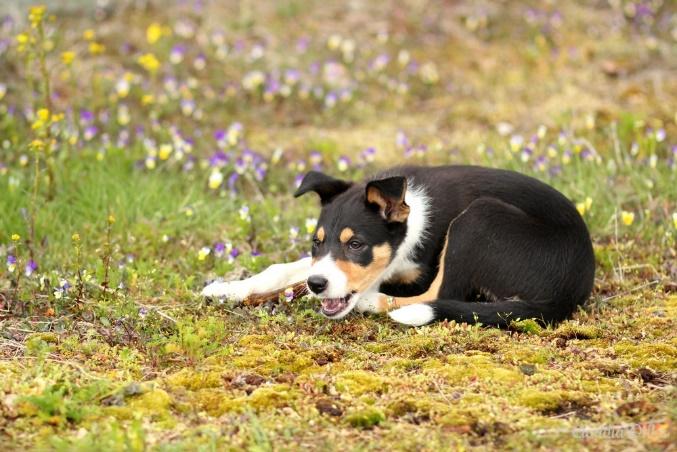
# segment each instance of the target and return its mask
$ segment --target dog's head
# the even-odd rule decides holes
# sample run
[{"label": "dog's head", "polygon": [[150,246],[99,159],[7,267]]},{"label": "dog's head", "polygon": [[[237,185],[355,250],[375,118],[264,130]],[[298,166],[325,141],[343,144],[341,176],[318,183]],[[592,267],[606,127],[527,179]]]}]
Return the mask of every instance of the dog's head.
[{"label": "dog's head", "polygon": [[322,314],[333,319],[342,319],[356,306],[361,294],[376,291],[406,235],[409,207],[405,202],[407,179],[399,176],[372,181],[365,184],[356,184],[334,178],[312,170],[305,176],[294,196],[299,196],[311,191],[319,195],[322,208],[313,239],[312,252],[312,266],[307,283],[310,290],[322,299]]}]

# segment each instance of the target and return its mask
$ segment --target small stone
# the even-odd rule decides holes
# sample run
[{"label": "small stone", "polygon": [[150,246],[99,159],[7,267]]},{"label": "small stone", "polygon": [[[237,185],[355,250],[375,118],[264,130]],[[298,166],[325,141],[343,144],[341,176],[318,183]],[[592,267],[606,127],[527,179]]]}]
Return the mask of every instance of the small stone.
[{"label": "small stone", "polygon": [[528,376],[529,376],[533,375],[536,371],[536,366],[532,364],[521,364],[519,367],[522,373]]},{"label": "small stone", "polygon": [[320,413],[323,414],[336,417],[341,416],[343,412],[340,406],[333,401],[329,399],[321,399],[317,401],[315,406]]}]

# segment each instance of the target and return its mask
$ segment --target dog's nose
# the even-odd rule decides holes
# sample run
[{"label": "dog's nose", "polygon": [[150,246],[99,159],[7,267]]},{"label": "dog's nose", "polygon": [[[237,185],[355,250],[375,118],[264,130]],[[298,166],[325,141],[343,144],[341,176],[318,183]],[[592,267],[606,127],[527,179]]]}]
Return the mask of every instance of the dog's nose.
[{"label": "dog's nose", "polygon": [[308,278],[307,283],[310,290],[316,294],[320,294],[322,292],[326,289],[328,284],[328,280],[322,276],[318,275],[313,275]]}]

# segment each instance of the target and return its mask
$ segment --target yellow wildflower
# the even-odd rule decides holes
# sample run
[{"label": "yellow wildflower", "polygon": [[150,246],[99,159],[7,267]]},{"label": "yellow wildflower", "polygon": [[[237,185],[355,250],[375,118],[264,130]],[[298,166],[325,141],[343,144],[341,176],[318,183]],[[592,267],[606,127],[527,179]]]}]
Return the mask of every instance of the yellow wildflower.
[{"label": "yellow wildflower", "polygon": [[73,242],[78,242],[80,239],[80,237],[78,233],[74,233],[71,238]]},{"label": "yellow wildflower", "polygon": [[23,45],[28,44],[29,40],[29,36],[28,35],[24,33],[21,33],[17,35],[16,38],[17,43]]},{"label": "yellow wildflower", "polygon": [[146,70],[151,73],[155,73],[160,67],[160,63],[153,53],[147,53],[138,57],[137,62]]},{"label": "yellow wildflower", "polygon": [[71,65],[73,62],[76,56],[75,52],[71,51],[66,51],[61,53],[61,57],[62,61],[65,65]]},{"label": "yellow wildflower", "polygon": [[170,156],[172,152],[172,145],[170,144],[162,144],[159,149],[158,156],[161,160],[167,160]]},{"label": "yellow wildflower", "polygon": [[39,119],[43,121],[47,121],[49,119],[50,113],[48,109],[46,108],[42,108],[37,111],[37,115]]},{"label": "yellow wildflower", "polygon": [[223,182],[224,178],[223,173],[217,169],[213,170],[209,177],[208,184],[209,188],[213,190],[215,190],[219,188]]},{"label": "yellow wildflower", "polygon": [[99,43],[95,42],[90,42],[89,46],[89,50],[90,54],[94,55],[98,55],[103,53],[105,50],[105,46]]},{"label": "yellow wildflower", "polygon": [[42,5],[34,6],[29,9],[29,20],[31,23],[31,27],[36,28],[43,21],[45,12],[46,11],[46,7]]},{"label": "yellow wildflower", "polygon": [[313,234],[316,228],[317,224],[317,219],[313,218],[307,218],[305,222],[305,226],[307,234]]},{"label": "yellow wildflower", "polygon": [[677,228],[677,212],[676,212],[672,214],[673,225],[676,230]]},{"label": "yellow wildflower", "polygon": [[15,233],[16,234],[12,234],[11,239],[12,241],[17,242],[21,239],[20,235]]},{"label": "yellow wildflower", "polygon": [[113,214],[109,214],[108,219],[108,223],[110,224],[114,224],[116,221],[116,219],[114,215]]},{"label": "yellow wildflower", "polygon": [[624,225],[629,226],[634,222],[635,215],[634,212],[622,211],[621,214],[621,219]]},{"label": "yellow wildflower", "polygon": [[162,26],[156,23],[151,23],[153,24],[149,25],[146,31],[146,38],[149,44],[153,44],[157,42],[163,35],[163,31]]},{"label": "yellow wildflower", "polygon": [[43,141],[39,139],[35,139],[30,143],[30,147],[35,150],[40,150],[44,148],[44,143]]},{"label": "yellow wildflower", "polygon": [[203,247],[199,250],[198,255],[198,260],[200,261],[204,261],[209,254],[211,253],[211,249],[208,247]]},{"label": "yellow wildflower", "polygon": [[576,203],[576,207],[580,215],[585,215],[585,213],[590,211],[593,202],[592,198],[588,197],[586,197],[586,199],[582,202]]},{"label": "yellow wildflower", "polygon": [[88,29],[83,32],[83,38],[88,41],[93,41],[95,38],[95,34],[94,30],[90,29]]},{"label": "yellow wildflower", "polygon": [[142,96],[141,101],[142,105],[148,105],[153,103],[154,101],[154,96],[151,94],[146,94]]}]

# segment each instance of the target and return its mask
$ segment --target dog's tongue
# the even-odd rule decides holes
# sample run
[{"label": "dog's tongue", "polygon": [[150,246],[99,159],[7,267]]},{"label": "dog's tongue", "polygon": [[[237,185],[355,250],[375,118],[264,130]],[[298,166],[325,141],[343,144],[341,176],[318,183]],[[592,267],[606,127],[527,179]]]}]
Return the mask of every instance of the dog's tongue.
[{"label": "dog's tongue", "polygon": [[337,313],[341,311],[345,306],[346,302],[345,298],[324,298],[321,302],[322,309],[324,313],[328,315],[332,315]]}]

